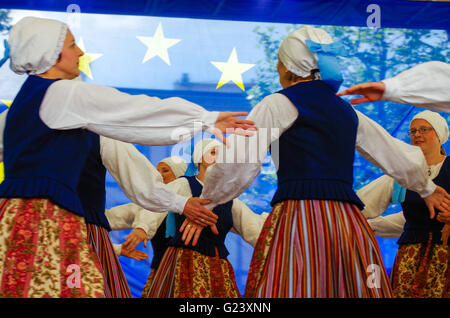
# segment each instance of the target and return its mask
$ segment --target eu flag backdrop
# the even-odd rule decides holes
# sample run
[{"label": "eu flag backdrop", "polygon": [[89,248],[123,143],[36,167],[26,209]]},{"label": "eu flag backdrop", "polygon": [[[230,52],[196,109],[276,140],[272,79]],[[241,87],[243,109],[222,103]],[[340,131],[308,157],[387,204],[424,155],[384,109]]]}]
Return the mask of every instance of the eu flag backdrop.
[{"label": "eu flag backdrop", "polygon": [[[163,98],[175,96],[182,97],[198,104],[209,110],[249,111],[264,95],[280,88],[275,68],[277,46],[294,26],[281,23],[268,23],[118,15],[82,14],[55,12],[10,10],[11,25],[28,15],[57,19],[68,23],[77,43],[85,53],[80,61],[81,79],[87,82],[115,87],[130,94],[146,94]],[[347,32],[349,36],[371,34],[364,43],[358,42],[355,53],[368,52],[365,58],[363,54],[358,55],[358,59],[343,64],[344,86],[370,80],[379,80],[392,73],[364,72],[380,60],[371,60],[383,48],[374,38],[380,34],[367,28],[353,28],[337,27],[330,30],[336,35]],[[276,186],[276,173],[272,160],[267,157],[260,174],[251,185],[240,197],[255,213],[270,212],[270,202]],[[443,48],[438,58],[430,53],[418,52],[418,58],[408,62],[403,61],[400,65],[403,70],[417,63],[433,59],[448,61],[450,52],[446,31],[437,30],[417,31],[398,29],[391,32],[400,36],[391,40],[393,55],[384,59],[395,58],[397,43],[411,34],[432,47]],[[383,102],[381,107],[371,104],[360,109],[401,139],[408,141],[406,133],[408,122],[417,111],[408,105],[396,106],[399,111],[391,111]],[[243,293],[253,249],[236,234],[230,233],[225,243],[230,252],[229,258],[234,268],[239,289]],[[120,257],[122,267],[134,297],[139,297],[149,274],[152,252],[150,243],[145,249],[141,244],[137,247],[149,255],[148,259],[139,262],[131,259]],[[0,111],[6,110],[26,77],[14,74],[5,64],[0,70]],[[378,176],[381,172],[357,155],[355,162],[355,191]],[[107,196],[106,208],[131,202],[108,173],[106,182]],[[172,146],[149,146],[136,145],[137,149],[145,155],[155,166],[162,159],[171,155]],[[388,272],[392,266],[397,247],[394,239],[380,239],[379,243]],[[122,243],[131,230],[110,232],[113,243]],[[399,211],[399,206],[392,206],[386,213]],[[189,158],[189,150],[179,155]],[[391,30],[384,30],[383,36],[389,36]],[[2,34],[0,40],[6,39],[7,34]]]}]

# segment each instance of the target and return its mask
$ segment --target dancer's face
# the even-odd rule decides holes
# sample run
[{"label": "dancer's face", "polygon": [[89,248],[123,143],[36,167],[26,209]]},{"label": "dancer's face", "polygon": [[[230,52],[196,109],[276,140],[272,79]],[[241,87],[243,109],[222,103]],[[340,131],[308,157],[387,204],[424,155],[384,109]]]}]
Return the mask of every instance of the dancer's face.
[{"label": "dancer's face", "polygon": [[157,168],[158,171],[161,175],[163,179],[163,182],[166,184],[175,180],[176,178],[176,177],[169,165],[163,162],[159,162],[161,163],[158,163]]},{"label": "dancer's face", "polygon": [[56,74],[58,78],[67,79],[72,79],[78,76],[80,72],[79,69],[79,58],[84,55],[84,52],[75,44],[75,40],[71,32],[68,30],[63,46],[60,56],[55,65],[52,67],[54,74]]},{"label": "dancer's face", "polygon": [[279,80],[282,87],[285,88],[289,87],[291,84],[291,83],[288,78],[288,70],[280,60],[278,57],[277,69],[279,76]]},{"label": "dancer's face", "polygon": [[203,155],[201,165],[202,165],[206,168],[216,163],[216,152],[217,154],[218,147],[214,147],[208,151]]},{"label": "dancer's face", "polygon": [[[426,157],[429,154],[440,154],[441,145],[438,137],[435,131],[428,121],[421,119],[416,119],[411,122],[410,127],[410,131],[415,133],[411,133],[411,144],[415,146],[419,146],[423,152]],[[421,129],[426,131],[420,132]]]}]

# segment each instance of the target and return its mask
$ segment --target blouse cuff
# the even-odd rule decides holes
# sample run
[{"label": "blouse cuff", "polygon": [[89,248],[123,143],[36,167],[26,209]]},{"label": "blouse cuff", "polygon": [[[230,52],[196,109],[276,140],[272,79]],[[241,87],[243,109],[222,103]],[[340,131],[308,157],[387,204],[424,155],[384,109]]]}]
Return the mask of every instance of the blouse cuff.
[{"label": "blouse cuff", "polygon": [[219,112],[217,111],[205,111],[201,117],[202,124],[205,126],[203,130],[207,131],[209,133],[213,134],[214,126],[216,122],[219,115]]},{"label": "blouse cuff", "polygon": [[381,100],[383,100],[396,102],[400,100],[399,92],[400,84],[397,78],[390,78],[382,81],[385,85],[385,90]]},{"label": "blouse cuff", "polygon": [[182,214],[184,210],[186,204],[189,198],[190,197],[184,197],[179,195],[175,195],[173,204],[174,202],[173,209],[170,211],[180,214]]},{"label": "blouse cuff", "polygon": [[436,184],[430,179],[428,179],[427,184],[424,189],[424,190],[419,193],[419,195],[423,198],[424,198],[432,194],[436,189]]},{"label": "blouse cuff", "polygon": [[121,254],[122,245],[120,244],[113,244],[113,248],[116,255],[117,256],[119,257]]}]

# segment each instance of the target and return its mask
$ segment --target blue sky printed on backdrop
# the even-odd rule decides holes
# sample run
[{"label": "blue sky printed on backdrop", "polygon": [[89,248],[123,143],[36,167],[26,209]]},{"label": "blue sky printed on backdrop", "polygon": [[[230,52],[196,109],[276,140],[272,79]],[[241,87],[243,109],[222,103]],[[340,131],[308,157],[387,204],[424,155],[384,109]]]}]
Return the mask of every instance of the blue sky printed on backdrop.
[{"label": "blue sky printed on backdrop", "polygon": [[[80,65],[82,79],[87,82],[115,87],[125,92],[136,94],[142,93],[163,98],[173,96],[181,97],[197,103],[209,110],[250,111],[256,97],[248,91],[261,80],[259,66],[266,58],[266,53],[255,28],[275,30],[277,40],[287,35],[288,24],[171,18],[85,14],[75,17],[67,13],[13,10],[9,12],[13,23],[28,15],[57,19],[68,23],[79,45],[86,54]],[[240,197],[255,213],[270,212],[270,201],[275,191],[276,177],[273,162],[267,157],[260,175]],[[229,259],[234,268],[239,289],[243,294],[253,248],[236,234],[231,233],[227,236],[226,244],[230,252]],[[120,257],[121,264],[134,297],[139,297],[149,274],[152,255],[151,243],[145,249],[141,244],[137,247],[149,255],[147,260],[139,262],[128,258]],[[408,142],[406,131],[411,116],[421,110],[403,104],[401,111],[389,117],[378,115],[376,106],[361,110],[385,127],[393,121],[399,123],[389,130],[397,137]],[[7,108],[7,104],[13,99],[26,77],[14,74],[6,65],[0,69],[0,112]],[[355,162],[355,190],[379,176],[382,172],[357,156]],[[108,173],[106,182],[107,194],[107,208],[131,202]],[[137,149],[145,155],[155,166],[163,158],[172,155],[170,146],[149,146],[136,145]],[[378,239],[388,273],[392,266],[397,248],[396,239]],[[346,66],[344,86],[371,79],[362,75],[355,80],[351,75],[359,65]],[[445,31],[434,30],[427,39],[429,44],[448,42]],[[188,160],[190,146],[201,138],[199,133],[193,141],[177,147],[177,154]],[[118,243],[123,241],[131,230],[110,232],[113,242]],[[379,49],[369,42],[363,46],[368,52]],[[399,211],[401,207],[394,205],[388,209],[387,214]],[[0,34],[1,44],[7,34]],[[275,88],[278,79],[274,77]]]}]

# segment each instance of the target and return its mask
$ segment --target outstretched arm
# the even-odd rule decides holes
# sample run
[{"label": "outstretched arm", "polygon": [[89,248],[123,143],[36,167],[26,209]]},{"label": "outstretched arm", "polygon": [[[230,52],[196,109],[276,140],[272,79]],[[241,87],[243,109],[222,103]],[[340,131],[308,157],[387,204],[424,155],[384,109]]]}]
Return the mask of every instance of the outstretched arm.
[{"label": "outstretched arm", "polygon": [[450,64],[437,61],[432,61],[420,64],[393,77],[379,82],[371,82],[355,85],[337,94],[338,96],[351,95],[364,95],[361,97],[352,99],[349,103],[357,104],[382,100],[411,104],[420,107],[428,108],[437,111],[450,112]]}]

